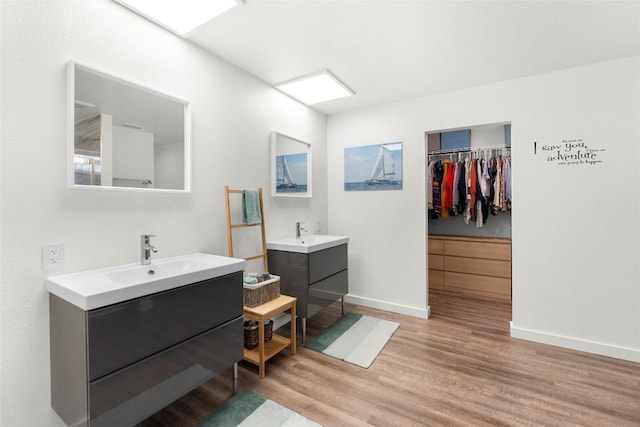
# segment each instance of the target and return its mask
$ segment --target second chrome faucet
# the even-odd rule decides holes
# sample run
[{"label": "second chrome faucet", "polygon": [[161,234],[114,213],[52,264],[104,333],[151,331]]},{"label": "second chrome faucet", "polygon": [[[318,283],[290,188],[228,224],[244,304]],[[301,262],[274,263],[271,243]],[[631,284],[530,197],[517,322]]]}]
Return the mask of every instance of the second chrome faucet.
[{"label": "second chrome faucet", "polygon": [[155,237],[155,235],[143,234],[141,237],[140,259],[141,265],[149,265],[151,262],[151,253],[157,253],[157,248],[150,244],[151,237]]},{"label": "second chrome faucet", "polygon": [[306,229],[301,226],[304,223],[302,222],[296,222],[296,239],[299,239],[301,236],[301,231],[307,232],[307,229]]}]

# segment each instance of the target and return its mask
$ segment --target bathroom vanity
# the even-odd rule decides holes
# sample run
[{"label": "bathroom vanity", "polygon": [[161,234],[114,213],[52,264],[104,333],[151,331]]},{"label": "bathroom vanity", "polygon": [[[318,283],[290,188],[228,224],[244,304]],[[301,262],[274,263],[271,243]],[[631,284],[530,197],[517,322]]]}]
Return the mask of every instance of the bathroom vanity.
[{"label": "bathroom vanity", "polygon": [[237,389],[237,362],[243,358],[243,302],[242,279],[245,262],[237,259],[201,254],[152,261],[151,265],[133,265],[46,278],[50,295],[51,381],[52,406],[69,426],[128,426],[136,424],[224,370],[233,367],[234,395]]},{"label": "bathroom vanity", "polygon": [[280,276],[281,293],[297,297],[296,313],[301,320],[302,332],[302,342],[306,340],[306,319],[312,316],[328,305],[338,300],[344,301],[344,297],[348,292],[348,237],[344,236],[316,235],[307,235],[297,239],[289,239],[267,242],[269,267],[270,273]]}]

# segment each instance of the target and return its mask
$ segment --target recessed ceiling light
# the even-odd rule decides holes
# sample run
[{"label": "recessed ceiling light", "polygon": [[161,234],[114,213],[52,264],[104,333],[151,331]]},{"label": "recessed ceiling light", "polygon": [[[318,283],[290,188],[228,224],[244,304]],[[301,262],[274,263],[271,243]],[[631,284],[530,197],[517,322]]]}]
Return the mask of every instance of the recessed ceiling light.
[{"label": "recessed ceiling light", "polygon": [[310,105],[345,97],[351,96],[355,93],[347,87],[326,70],[321,72],[298,78],[276,85],[275,88],[305,104]]},{"label": "recessed ceiling light", "polygon": [[116,2],[130,9],[146,18],[183,37],[188,37],[195,29],[231,8],[237,5],[240,2],[236,0],[113,0]]}]

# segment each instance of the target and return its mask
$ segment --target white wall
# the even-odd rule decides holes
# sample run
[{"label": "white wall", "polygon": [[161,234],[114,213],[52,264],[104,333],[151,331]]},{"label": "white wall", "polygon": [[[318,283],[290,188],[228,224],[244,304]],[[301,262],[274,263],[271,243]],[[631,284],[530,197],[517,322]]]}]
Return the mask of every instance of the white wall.
[{"label": "white wall", "polygon": [[[66,250],[66,268],[62,273],[138,261],[138,234],[154,233],[160,257],[199,251],[226,254],[223,186],[269,189],[269,130],[275,130],[313,143],[313,199],[265,199],[267,233],[270,238],[291,237],[295,220],[321,225],[321,231],[350,236],[350,294],[353,301],[420,316],[427,315],[426,270],[426,218],[424,192],[424,131],[512,121],[514,176],[513,246],[513,335],[640,361],[640,252],[638,144],[639,130],[640,66],[637,57],[404,102],[332,117],[327,128],[325,117],[304,107],[234,67],[107,0],[78,2],[0,2],[2,52],[0,193],[1,237],[1,426],[64,425],[50,407],[48,306],[41,263],[41,245],[62,242]],[[65,175],[65,65],[70,58],[193,102],[193,182],[191,195],[66,190]],[[398,141],[404,141],[404,189],[398,192],[343,192],[343,147]],[[548,145],[569,138],[581,138],[604,151],[602,164],[588,167],[562,167],[533,154],[532,141]]]},{"label": "white wall", "polygon": [[[223,186],[246,188],[263,187],[267,192],[265,203],[267,234],[275,238],[293,235],[295,220],[317,220],[327,224],[326,167],[325,160],[326,118],[283,95],[245,73],[108,0],[40,2],[0,2],[2,53],[1,119],[1,289],[2,385],[0,426],[51,426],[64,425],[50,407],[48,300],[42,268],[41,245],[60,242],[66,246],[66,268],[56,274],[138,261],[140,233],[156,233],[154,244],[162,257],[199,251],[227,255]],[[66,116],[66,62],[73,59],[192,102],[193,144],[192,194],[171,194],[75,190],[66,189]],[[273,128],[313,143],[314,197],[310,200],[272,200],[269,196],[269,133]]]},{"label": "white wall", "polygon": [[494,146],[505,144],[505,134],[504,125],[491,125],[489,126],[478,126],[471,129],[470,143],[471,147]]},{"label": "white wall", "polygon": [[[329,219],[332,233],[350,235],[350,295],[358,303],[399,311],[420,313],[428,308],[426,297],[426,273],[425,150],[424,131],[459,128],[489,123],[512,122],[513,199],[512,226],[513,260],[513,307],[512,336],[535,340],[636,361],[640,361],[640,282],[638,262],[640,250],[638,142],[640,138],[640,58],[633,57],[558,72],[331,116],[328,123]],[[404,187],[402,191],[343,192],[344,147],[385,143],[391,141],[404,141]],[[559,165],[541,152],[541,146],[562,143],[563,139],[582,139],[591,149],[606,150],[596,153],[603,162],[593,165]],[[533,141],[537,143],[537,155],[533,151]]]}]

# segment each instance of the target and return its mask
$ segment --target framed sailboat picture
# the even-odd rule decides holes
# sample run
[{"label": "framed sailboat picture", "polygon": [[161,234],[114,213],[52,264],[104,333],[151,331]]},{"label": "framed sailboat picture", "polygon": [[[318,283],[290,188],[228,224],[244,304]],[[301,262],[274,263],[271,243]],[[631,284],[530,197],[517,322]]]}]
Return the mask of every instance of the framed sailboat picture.
[{"label": "framed sailboat picture", "polygon": [[393,142],[384,144],[345,148],[344,173],[344,191],[351,191],[402,190],[402,142]]}]

